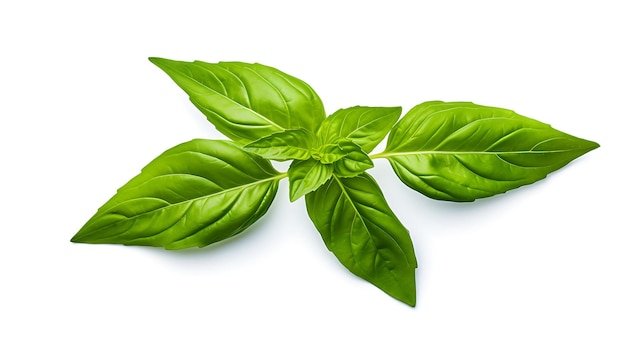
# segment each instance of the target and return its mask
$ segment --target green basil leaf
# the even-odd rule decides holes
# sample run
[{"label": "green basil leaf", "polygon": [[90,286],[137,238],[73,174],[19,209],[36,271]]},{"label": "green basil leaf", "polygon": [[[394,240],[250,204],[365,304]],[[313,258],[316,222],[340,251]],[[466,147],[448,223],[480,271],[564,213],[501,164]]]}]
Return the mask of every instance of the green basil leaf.
[{"label": "green basil leaf", "polygon": [[326,116],[321,100],[311,87],[304,82],[273,68],[259,64],[252,64],[237,62],[208,63],[199,61],[189,62],[171,60],[152,57],[151,61],[166,73],[187,93],[194,104],[220,132],[237,142],[250,142],[283,130],[304,128],[315,133]]},{"label": "green basil leaf", "polygon": [[247,228],[266,213],[277,191],[278,181],[286,175],[277,172],[266,159],[247,153],[230,141],[201,140],[197,139],[181,144],[165,152],[147,165],[140,174],[121,187],[115,195],[104,205],[95,214],[72,239],[73,242],[157,246],[172,249],[200,247],[231,237]]},{"label": "green basil leaf", "polygon": [[311,151],[315,146],[316,142],[315,135],[304,129],[298,129],[296,130],[288,130],[276,133],[253,142],[244,146],[244,150],[257,154],[265,158],[279,161],[292,160],[305,160],[311,157]]},{"label": "green basil leaf", "polygon": [[290,201],[294,201],[303,196],[319,188],[323,184],[332,176],[333,168],[331,165],[323,164],[313,158],[306,160],[294,160],[290,166],[288,173],[290,185]]},{"label": "green basil leaf", "polygon": [[390,209],[380,189],[372,177],[364,173],[354,178],[339,178],[334,176],[316,191],[306,195],[306,206],[310,218],[321,235],[327,247],[347,269],[356,275],[370,282],[391,296],[414,307],[416,299],[415,282],[415,271],[417,264],[411,239],[407,230]]},{"label": "green basil leaf", "polygon": [[401,115],[401,107],[374,107],[357,106],[338,110],[323,121],[318,132],[318,134],[324,143],[331,144],[342,138],[347,138],[359,146],[364,152],[369,153],[380,143]]},{"label": "green basil leaf", "polygon": [[337,145],[340,150],[345,156],[333,163],[334,169],[334,174],[340,177],[354,177],[362,173],[366,170],[374,166],[372,161],[366,153],[357,145],[347,140],[340,140]]},{"label": "green basil leaf", "polygon": [[473,104],[465,102],[445,102],[433,101],[421,104],[412,109],[391,129],[386,150],[373,158],[385,157],[389,160],[396,174],[408,186],[432,198],[455,201],[469,201],[498,194],[539,180],[578,157],[598,147],[597,143],[579,138],[559,131],[544,123],[520,115],[510,110]]}]

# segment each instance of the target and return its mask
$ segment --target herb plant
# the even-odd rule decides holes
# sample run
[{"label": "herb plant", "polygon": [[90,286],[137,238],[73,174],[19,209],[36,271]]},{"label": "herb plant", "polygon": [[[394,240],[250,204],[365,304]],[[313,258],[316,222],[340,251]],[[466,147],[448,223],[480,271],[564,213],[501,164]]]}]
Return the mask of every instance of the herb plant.
[{"label": "herb plant", "polygon": [[[537,181],[600,145],[553,129],[548,125],[505,109],[460,102],[429,101],[415,106],[400,120],[401,108],[357,106],[339,110],[327,117],[320,97],[304,82],[269,66],[236,62],[207,63],[198,61],[186,62],[150,57],[151,62],[163,70],[188,94],[191,101],[230,141],[195,139],[173,147],[156,158],[105,203],[71,240],[75,242],[157,246],[167,249],[202,247],[231,237],[245,230],[266,213],[276,194],[280,179],[288,178],[290,201],[304,197],[308,214],[327,247],[347,269],[404,303],[415,307],[415,272],[417,262],[409,232],[393,213],[377,183],[366,171],[374,166],[372,159],[383,158],[388,160],[399,178],[409,187],[431,198],[452,201],[469,201],[494,195]],[[292,161],[287,172],[277,172],[269,160]],[[388,134],[387,146],[381,153],[370,153]]]}]

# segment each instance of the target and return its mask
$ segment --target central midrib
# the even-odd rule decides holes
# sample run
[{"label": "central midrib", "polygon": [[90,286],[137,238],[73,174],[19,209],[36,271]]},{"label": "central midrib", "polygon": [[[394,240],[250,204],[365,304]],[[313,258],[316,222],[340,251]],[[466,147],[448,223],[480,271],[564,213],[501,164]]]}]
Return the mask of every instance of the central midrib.
[{"label": "central midrib", "polygon": [[541,151],[531,150],[509,151],[448,151],[426,150],[418,151],[396,152],[384,152],[368,156],[372,159],[383,158],[387,158],[397,156],[402,156],[421,155],[432,154],[455,155],[465,155],[469,154],[482,155],[495,155],[518,154],[543,154],[558,153],[575,151],[580,149],[564,149],[560,150],[549,150]]}]

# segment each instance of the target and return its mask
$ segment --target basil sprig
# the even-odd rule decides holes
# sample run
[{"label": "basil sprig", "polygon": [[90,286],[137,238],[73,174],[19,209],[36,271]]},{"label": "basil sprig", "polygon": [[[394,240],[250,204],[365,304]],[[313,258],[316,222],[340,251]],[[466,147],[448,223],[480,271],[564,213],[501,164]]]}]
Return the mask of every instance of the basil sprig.
[{"label": "basil sprig", "polygon": [[[566,134],[538,121],[520,115],[510,110],[461,102],[432,101],[417,105],[400,120],[401,108],[357,106],[339,110],[326,118],[321,100],[311,87],[301,80],[268,66],[236,62],[205,63],[200,61],[188,62],[149,58],[187,93],[191,101],[230,141],[196,139],[171,148],[153,160],[134,178],[120,188],[72,238],[72,242],[155,246],[171,249],[202,247],[231,237],[245,230],[266,213],[276,194],[279,181],[288,177],[290,201],[304,196],[308,215],[328,248],[349,271],[373,284],[391,296],[411,306],[416,304],[415,270],[417,262],[409,233],[389,207],[378,184],[366,171],[374,166],[372,159],[385,158],[403,183],[431,198],[452,201],[470,201],[498,194],[539,180],[578,157],[598,147],[597,143]],[[286,173],[276,171],[269,160],[292,162]],[[387,135],[387,145],[383,152],[369,155]]]}]

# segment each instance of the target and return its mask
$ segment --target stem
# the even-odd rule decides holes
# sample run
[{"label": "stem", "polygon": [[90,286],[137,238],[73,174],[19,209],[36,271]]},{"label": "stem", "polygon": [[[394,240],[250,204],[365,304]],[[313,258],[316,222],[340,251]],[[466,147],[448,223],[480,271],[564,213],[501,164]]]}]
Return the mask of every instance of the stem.
[{"label": "stem", "polygon": [[369,158],[373,160],[374,159],[381,158],[385,158],[386,156],[387,155],[383,152],[379,153],[373,155],[369,155]]}]

